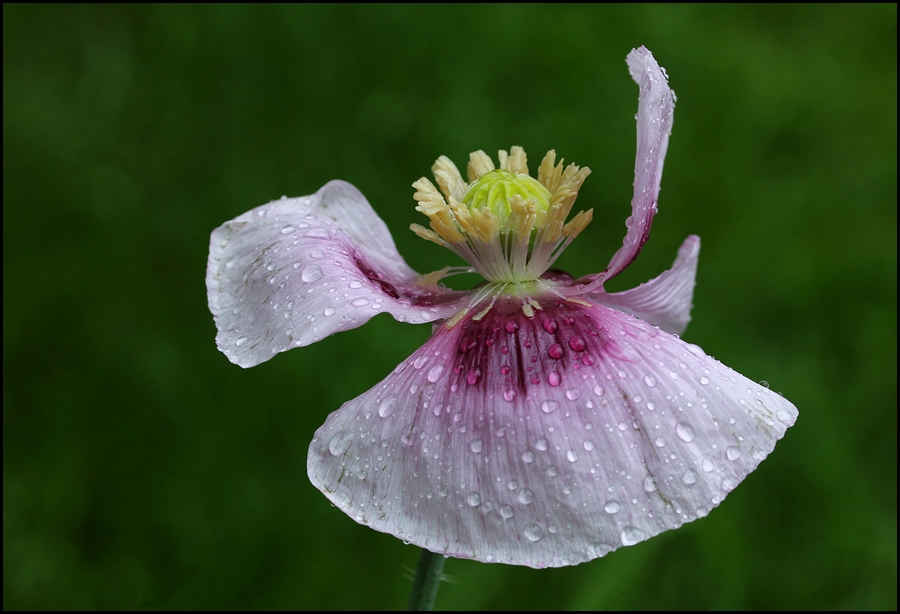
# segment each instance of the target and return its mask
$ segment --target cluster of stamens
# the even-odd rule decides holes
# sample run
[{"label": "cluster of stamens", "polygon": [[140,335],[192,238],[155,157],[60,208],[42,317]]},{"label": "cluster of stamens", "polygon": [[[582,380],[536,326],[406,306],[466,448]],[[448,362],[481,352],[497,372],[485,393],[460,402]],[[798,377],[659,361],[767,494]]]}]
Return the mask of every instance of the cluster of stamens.
[{"label": "cluster of stamens", "polygon": [[549,151],[539,166],[537,180],[529,176],[525,151],[516,145],[510,152],[499,151],[500,169],[496,169],[490,157],[480,150],[471,154],[467,169],[468,184],[449,158],[441,156],[431,168],[440,190],[424,177],[415,182],[417,209],[429,217],[431,230],[415,223],[410,227],[417,235],[454,251],[491,283],[507,285],[538,280],[568,245],[590,222],[593,210],[581,211],[566,223],[579,189],[591,170],[571,164],[563,170],[563,162],[555,163],[556,151]]}]

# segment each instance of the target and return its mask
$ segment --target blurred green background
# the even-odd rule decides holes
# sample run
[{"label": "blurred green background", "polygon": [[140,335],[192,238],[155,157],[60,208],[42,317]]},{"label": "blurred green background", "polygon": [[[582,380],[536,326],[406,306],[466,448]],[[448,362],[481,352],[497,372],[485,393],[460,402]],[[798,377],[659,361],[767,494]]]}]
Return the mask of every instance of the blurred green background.
[{"label": "blurred green background", "polygon": [[399,324],[383,314],[366,325],[244,371],[216,351],[204,283],[209,234],[217,225],[274,198],[309,194],[334,177],[357,185],[393,230],[400,252],[421,273],[455,262],[448,252],[414,237],[407,225],[418,221],[410,185],[443,153],[464,166],[469,151],[524,146],[534,167],[547,149],[593,170],[577,205],[594,208],[594,221],[558,263],[577,276],[601,270],[622,240],[632,191],[637,93],[623,62],[631,48],[645,44],[669,72],[678,103],[658,216],[642,257],[607,288],[625,290],[669,268],[679,244],[691,232],[703,239],[692,324],[684,337],[754,380],[767,380],[800,408],[800,418],[770,458],[708,518],[584,565],[543,571],[449,559],[437,608],[762,608],[896,608],[896,202],[896,6],[524,6],[64,7],[3,5],[3,80],[3,608],[102,608],[404,608],[419,550],[357,524],[329,504],[306,479],[306,448],[328,413],[375,384],[428,337],[430,329]]}]

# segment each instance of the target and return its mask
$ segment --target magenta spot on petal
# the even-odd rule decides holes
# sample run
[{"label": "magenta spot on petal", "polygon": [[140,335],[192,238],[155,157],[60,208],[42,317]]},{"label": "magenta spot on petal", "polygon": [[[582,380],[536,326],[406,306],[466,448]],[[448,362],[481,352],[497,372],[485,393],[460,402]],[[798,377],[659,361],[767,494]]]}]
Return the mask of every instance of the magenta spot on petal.
[{"label": "magenta spot on petal", "polygon": [[580,336],[574,336],[570,338],[568,343],[572,350],[579,352],[586,350],[586,342]]},{"label": "magenta spot on petal", "polygon": [[507,322],[505,326],[506,331],[509,333],[515,333],[519,328],[518,324],[514,322]]},{"label": "magenta spot on petal", "polygon": [[563,357],[563,351],[562,347],[558,344],[552,344],[548,350],[548,354],[550,358],[558,360]]},{"label": "magenta spot on petal", "polygon": [[470,368],[466,376],[466,380],[470,385],[474,385],[478,383],[481,379],[482,375],[481,369],[475,368]]},{"label": "magenta spot on petal", "polygon": [[552,334],[556,333],[558,327],[557,323],[553,320],[549,318],[544,318],[542,325],[544,329],[548,333]]}]

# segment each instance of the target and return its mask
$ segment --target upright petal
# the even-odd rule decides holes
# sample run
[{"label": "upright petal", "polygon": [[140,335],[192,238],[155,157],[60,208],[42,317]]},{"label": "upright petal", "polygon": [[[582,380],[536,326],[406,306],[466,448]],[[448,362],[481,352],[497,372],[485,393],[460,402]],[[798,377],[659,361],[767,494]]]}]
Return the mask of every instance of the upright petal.
[{"label": "upright petal", "polygon": [[245,368],[264,362],[279,352],[312,343],[336,332],[355,328],[383,310],[401,321],[420,323],[453,316],[466,295],[434,285],[419,285],[419,275],[407,265],[397,251],[387,227],[356,188],[343,181],[331,181],[312,196],[278,200],[256,208],[222,225],[212,233],[206,280],[209,305],[218,328],[217,346],[231,361]]},{"label": "upright petal", "polygon": [[501,301],[479,321],[466,320],[451,328],[440,326],[431,339],[380,384],[330,415],[310,446],[308,469],[311,480],[339,508],[361,523],[441,554],[541,568],[570,565],[597,558],[624,545],[631,545],[705,515],[765,458],[798,415],[795,407],[779,395],[743,377],[694,347],[632,316],[603,306],[545,302],[533,319]]},{"label": "upright petal", "polygon": [[630,74],[640,88],[637,121],[637,149],[635,167],[634,194],[632,201],[632,214],[625,223],[628,229],[621,248],[615,253],[606,270],[596,280],[602,282],[612,278],[627,267],[637,256],[648,238],[653,218],[656,213],[664,160],[672,127],[675,99],[674,92],[669,88],[667,75],[645,47],[640,47],[626,56]]},{"label": "upright petal", "polygon": [[592,300],[636,316],[672,334],[682,334],[690,320],[693,292],[696,282],[696,274],[700,245],[700,238],[693,234],[685,240],[679,249],[677,257],[671,269],[633,289],[611,294],[601,289],[588,294]]}]

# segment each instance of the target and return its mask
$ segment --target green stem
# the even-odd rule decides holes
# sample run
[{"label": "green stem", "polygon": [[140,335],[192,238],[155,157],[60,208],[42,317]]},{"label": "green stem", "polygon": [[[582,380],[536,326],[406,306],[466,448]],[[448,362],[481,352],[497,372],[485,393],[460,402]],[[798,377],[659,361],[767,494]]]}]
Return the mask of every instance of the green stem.
[{"label": "green stem", "polygon": [[443,555],[433,553],[423,548],[414,579],[407,610],[412,611],[432,611],[445,559]]}]

